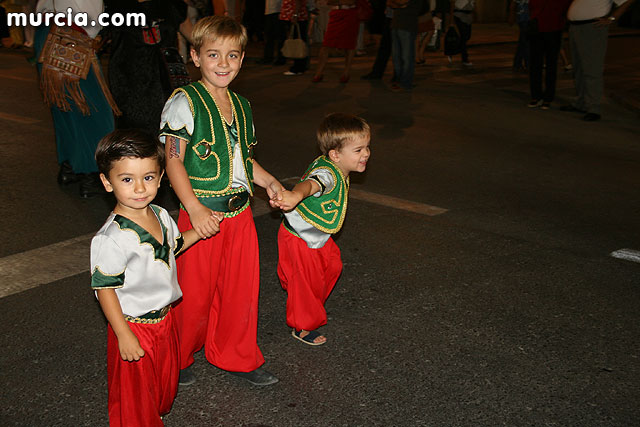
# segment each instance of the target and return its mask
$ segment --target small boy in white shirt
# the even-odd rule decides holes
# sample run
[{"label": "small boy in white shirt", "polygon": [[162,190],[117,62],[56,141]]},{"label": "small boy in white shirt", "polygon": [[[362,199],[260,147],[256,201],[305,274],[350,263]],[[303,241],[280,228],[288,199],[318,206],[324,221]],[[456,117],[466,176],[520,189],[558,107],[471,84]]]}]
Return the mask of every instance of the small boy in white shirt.
[{"label": "small boy in white shirt", "polygon": [[177,391],[179,371],[179,359],[178,344],[171,305],[183,295],[177,282],[175,256],[200,239],[193,229],[181,234],[166,210],[150,203],[156,196],[164,170],[164,148],[155,137],[136,130],[120,130],[106,135],[98,144],[96,158],[101,180],[106,190],[114,193],[117,203],[106,222],[94,237],[91,244],[91,283],[108,323],[107,367],[108,375],[108,406],[110,426],[132,425],[163,426],[161,416],[169,412]]}]

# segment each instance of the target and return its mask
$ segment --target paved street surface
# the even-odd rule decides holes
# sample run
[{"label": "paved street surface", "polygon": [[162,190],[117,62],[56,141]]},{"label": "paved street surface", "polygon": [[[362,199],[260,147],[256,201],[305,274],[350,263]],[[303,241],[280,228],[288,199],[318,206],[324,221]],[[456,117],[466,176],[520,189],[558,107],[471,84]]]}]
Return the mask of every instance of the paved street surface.
[{"label": "paved street surface", "polygon": [[[461,69],[458,57],[450,68],[441,53],[432,53],[416,73],[416,88],[410,93],[393,93],[388,89],[391,68],[382,82],[361,81],[359,76],[369,71],[373,53],[357,58],[350,83],[338,84],[343,58],[332,58],[322,83],[311,84],[312,73],[291,77],[281,75],[285,68],[255,65],[259,48],[250,49],[234,89],[252,101],[259,143],[255,152],[262,166],[283,180],[300,175],[316,154],[314,132],[323,115],[334,110],[363,115],[373,125],[372,154],[367,173],[353,176],[347,221],[337,238],[345,269],[327,304],[329,323],[320,330],[329,338],[326,345],[312,348],[293,339],[285,322],[285,298],[276,277],[278,215],[269,210],[261,193],[252,203],[261,246],[261,287],[258,340],[270,370],[281,382],[269,388],[252,387],[208,364],[200,352],[196,356],[197,384],[180,389],[171,413],[164,419],[167,426],[555,426],[633,426],[640,420],[640,137],[639,102],[640,61],[638,36],[610,38],[603,120],[595,123],[583,123],[578,116],[557,109],[573,95],[572,76],[560,71],[557,100],[549,111],[528,109],[528,76],[510,71],[513,43],[481,44],[471,47],[472,70]],[[61,188],[56,183],[57,166],[51,117],[41,101],[34,69],[26,62],[27,52],[0,50],[0,123],[2,130],[0,169],[0,237],[5,244],[0,251],[0,423],[4,426],[107,426],[106,355],[106,324],[89,286],[89,242],[114,204],[108,196],[79,200],[76,186]],[[177,205],[169,187],[164,187],[156,202],[174,211]],[[492,40],[478,28],[476,37]]]}]

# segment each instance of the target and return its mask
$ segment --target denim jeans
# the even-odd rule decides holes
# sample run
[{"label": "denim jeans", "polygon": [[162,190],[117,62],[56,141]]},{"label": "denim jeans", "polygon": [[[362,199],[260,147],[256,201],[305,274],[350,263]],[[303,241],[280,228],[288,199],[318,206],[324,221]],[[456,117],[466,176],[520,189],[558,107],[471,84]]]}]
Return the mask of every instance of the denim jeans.
[{"label": "denim jeans", "polygon": [[416,33],[410,31],[398,29],[392,29],[392,54],[395,77],[397,83],[404,89],[411,90],[413,86],[413,82],[415,61],[415,45]]}]

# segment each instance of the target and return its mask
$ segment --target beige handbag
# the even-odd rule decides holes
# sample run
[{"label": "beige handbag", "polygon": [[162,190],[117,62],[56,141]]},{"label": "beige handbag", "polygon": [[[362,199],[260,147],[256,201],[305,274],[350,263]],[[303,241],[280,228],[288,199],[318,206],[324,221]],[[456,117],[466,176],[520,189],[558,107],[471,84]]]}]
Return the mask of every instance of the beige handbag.
[{"label": "beige handbag", "polygon": [[[281,51],[284,57],[297,59],[302,58],[306,58],[308,55],[308,47],[306,42],[302,40],[299,25],[297,22],[293,24],[292,23],[288,38],[285,40]],[[294,33],[297,28],[298,35],[296,39]]]}]

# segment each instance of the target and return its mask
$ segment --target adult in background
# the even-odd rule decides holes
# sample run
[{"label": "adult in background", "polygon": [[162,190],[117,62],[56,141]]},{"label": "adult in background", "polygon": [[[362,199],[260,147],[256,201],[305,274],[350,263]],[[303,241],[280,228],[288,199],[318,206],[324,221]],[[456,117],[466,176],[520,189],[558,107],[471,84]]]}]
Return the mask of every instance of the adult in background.
[{"label": "adult in background", "polygon": [[[461,58],[463,66],[470,67],[473,65],[469,58],[467,44],[470,39],[473,19],[473,12],[475,8],[475,0],[450,0],[450,16],[451,16],[460,36]],[[452,25],[451,20],[448,26],[448,27]],[[448,60],[452,60],[450,56]]]},{"label": "adult in background", "polygon": [[[530,73],[529,73],[531,100],[527,107],[533,108],[540,107],[548,110],[555,96],[558,56],[561,45],[562,33],[566,23],[566,14],[571,0],[529,0],[530,20],[534,22],[530,26],[529,32],[530,54]],[[543,64],[545,68],[545,88],[542,90],[542,82]]]},{"label": "adult in background", "polygon": [[392,91],[412,90],[415,65],[415,41],[417,36],[418,24],[418,17],[426,11],[427,4],[425,0],[391,0],[387,3],[393,10],[393,16],[391,24],[392,46],[392,54],[394,69],[394,76],[395,80],[391,86]]},{"label": "adult in background", "polygon": [[603,94],[603,75],[609,25],[618,20],[634,0],[573,0],[569,8],[567,15],[570,24],[569,29],[571,52],[574,71],[574,79],[577,95],[576,99],[569,105],[560,108],[564,111],[573,111],[583,113],[583,121],[598,121],[601,117],[601,102]]},{"label": "adult in background", "polygon": [[[45,99],[51,110],[55,134],[58,162],[60,166],[57,183],[63,185],[79,181],[80,197],[87,198],[103,192],[94,155],[99,140],[114,129],[113,110],[117,111],[110,94],[96,58],[95,63],[90,68],[86,79],[79,79],[76,84],[65,74],[52,68],[43,68],[41,63],[36,64],[42,82],[48,83],[43,88]],[[98,15],[103,12],[103,0],[40,0],[35,8],[37,13],[56,12],[66,12],[69,7],[74,13],[87,12],[89,22],[96,21],[94,26],[81,27],[73,26],[73,32],[86,34],[92,39],[96,38],[101,28],[98,22]],[[51,28],[43,25],[36,28],[34,39],[34,48],[35,58],[39,58]]]},{"label": "adult in background", "polygon": [[381,35],[375,60],[370,72],[362,76],[361,79],[366,80],[377,80],[382,79],[389,59],[391,55],[392,46],[391,23],[394,10],[386,5],[386,0],[383,0],[381,4],[379,1],[372,2],[373,12],[373,17],[370,21],[370,32],[379,31]]},{"label": "adult in background", "polygon": [[163,48],[177,48],[178,44],[177,34],[178,30],[190,41],[192,22],[186,17],[187,6],[183,0],[107,0],[107,13],[142,13],[146,18],[146,27],[132,26],[109,27],[109,34],[111,38],[111,54],[109,62],[109,86],[123,115],[117,119],[116,127],[120,129],[131,128],[142,129],[155,134],[165,102],[173,90],[163,61]]},{"label": "adult in background", "polygon": [[323,43],[319,53],[318,67],[312,81],[316,83],[323,80],[323,74],[328,58],[330,48],[343,49],[345,52],[345,67],[340,79],[340,83],[348,83],[350,76],[350,71],[355,51],[360,23],[356,6],[356,0],[328,0],[327,4],[334,7],[330,12],[328,25],[324,34]]},{"label": "adult in background", "polygon": [[[285,30],[288,35],[292,25],[298,24],[301,32],[300,37],[306,42],[308,42],[308,32],[309,10],[314,9],[313,0],[308,0],[309,5],[306,0],[283,0],[281,9],[279,19],[288,23]],[[308,57],[294,59],[293,64],[288,71],[284,71],[284,75],[290,76],[301,75],[308,69],[309,58]]]},{"label": "adult in background", "polygon": [[519,36],[516,50],[513,62],[513,71],[528,70],[529,68],[530,54],[530,46],[528,29],[529,15],[529,0],[512,0],[510,5],[509,18],[509,24],[512,25],[517,24],[519,31]]},{"label": "adult in background", "polygon": [[[281,49],[284,42],[285,35],[284,26],[284,22],[279,19],[279,16],[282,4],[282,0],[266,0],[264,14],[264,39],[265,41],[263,57],[257,61],[261,64],[285,65],[286,61],[281,52]],[[275,49],[275,62],[274,59],[274,47]]]}]

